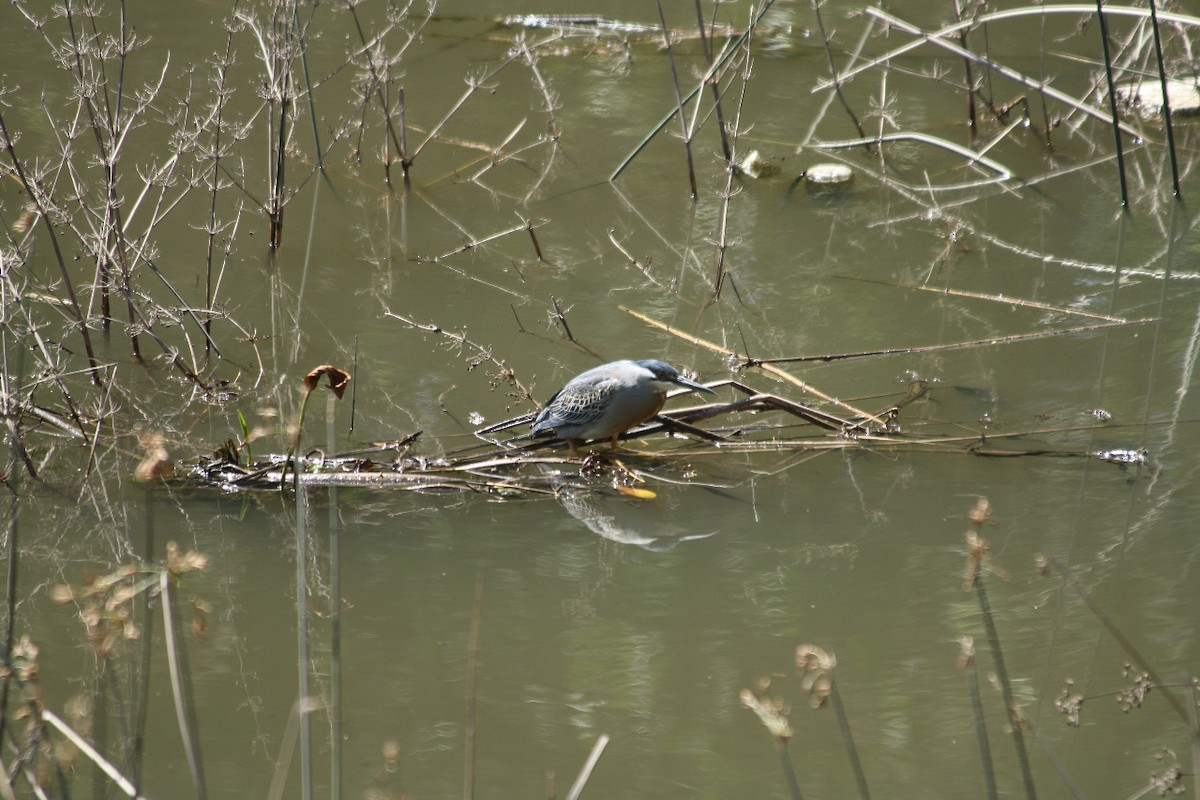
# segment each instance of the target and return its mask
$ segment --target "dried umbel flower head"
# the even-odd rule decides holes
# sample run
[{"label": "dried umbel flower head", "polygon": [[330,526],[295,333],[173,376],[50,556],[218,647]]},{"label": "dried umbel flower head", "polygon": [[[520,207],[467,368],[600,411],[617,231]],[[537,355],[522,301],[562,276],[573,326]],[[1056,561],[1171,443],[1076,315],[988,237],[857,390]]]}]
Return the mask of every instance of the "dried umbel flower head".
[{"label": "dried umbel flower head", "polygon": [[773,700],[756,696],[750,689],[744,689],[738,694],[743,706],[753,711],[772,736],[785,742],[794,734],[787,717],[788,710],[785,703],[781,700]]},{"label": "dried umbel flower head", "polygon": [[960,650],[957,664],[960,669],[967,669],[975,667],[975,650],[973,637],[964,635],[959,637]]},{"label": "dried umbel flower head", "polygon": [[164,437],[159,433],[141,432],[139,436],[139,442],[145,454],[142,460],[135,469],[134,478],[140,482],[148,482],[159,478],[172,476],[174,472],[174,465],[164,444]]},{"label": "dried umbel flower head", "polygon": [[167,543],[167,561],[166,566],[171,575],[176,578],[187,572],[202,570],[208,565],[208,557],[201,553],[193,550],[181,553],[177,544],[173,541]]},{"label": "dried umbel flower head", "polygon": [[975,506],[970,510],[968,516],[971,524],[977,526],[981,526],[985,524],[990,520],[991,512],[990,504],[987,498],[982,496],[977,499]]},{"label": "dried umbel flower head", "polygon": [[1067,724],[1072,727],[1079,727],[1081,710],[1084,700],[1082,695],[1074,691],[1074,681],[1068,678],[1055,701],[1055,707],[1058,712],[1063,715]]},{"label": "dried umbel flower head", "polygon": [[836,666],[836,659],[833,654],[811,644],[802,644],[797,647],[795,659],[797,668],[800,670],[802,679],[801,688],[810,698],[810,705],[814,708],[822,707],[833,688],[833,671]]}]

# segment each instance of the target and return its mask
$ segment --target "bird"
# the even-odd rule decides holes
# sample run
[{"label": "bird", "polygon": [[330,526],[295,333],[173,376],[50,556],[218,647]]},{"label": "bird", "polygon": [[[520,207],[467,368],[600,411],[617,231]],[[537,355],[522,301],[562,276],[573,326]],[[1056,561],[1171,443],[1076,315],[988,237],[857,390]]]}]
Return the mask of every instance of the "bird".
[{"label": "bird", "polygon": [[618,437],[626,431],[652,418],[662,409],[669,389],[676,384],[698,392],[716,393],[706,386],[683,376],[675,367],[656,359],[620,360],[601,365],[577,375],[554,394],[538,413],[532,424],[530,436],[555,435],[565,440],[573,452],[582,441],[609,438],[614,451],[618,448]]}]

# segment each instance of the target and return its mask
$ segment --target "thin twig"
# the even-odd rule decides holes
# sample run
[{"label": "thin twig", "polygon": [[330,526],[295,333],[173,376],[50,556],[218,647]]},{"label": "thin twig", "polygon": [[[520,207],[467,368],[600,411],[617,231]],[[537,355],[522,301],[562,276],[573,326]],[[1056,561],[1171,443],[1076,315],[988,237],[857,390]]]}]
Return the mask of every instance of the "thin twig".
[{"label": "thin twig", "polygon": [[693,200],[699,199],[691,144],[692,133],[688,127],[683,108],[683,101],[678,74],[675,64],[670,34],[662,7],[661,0],[656,0],[656,5],[662,26],[662,31],[670,68],[677,107],[676,112],[679,118],[682,138],[686,154],[691,196]]},{"label": "thin twig", "polygon": [[1113,67],[1110,52],[1107,17],[1105,13],[1103,0],[1096,0],[1096,9],[1099,21],[1099,26],[1105,70],[1105,76],[1110,110],[1113,122],[1112,128],[1115,141],[1115,150],[1119,179],[1122,206],[1128,210],[1129,202],[1124,156],[1124,152],[1119,121],[1119,111],[1117,103],[1117,95],[1113,75]]},{"label": "thin twig", "polygon": [[43,720],[55,728],[96,765],[102,771],[110,778],[117,787],[129,797],[139,800],[145,800],[144,796],[140,794],[134,784],[122,775],[118,769],[102,755],[83,737],[76,732],[64,721],[50,710],[42,708],[40,713]]},{"label": "thin twig", "polygon": [[207,795],[199,741],[196,735],[194,703],[191,696],[190,679],[187,669],[184,645],[177,628],[178,609],[173,580],[169,570],[164,569],[159,579],[168,664],[177,721],[197,796],[203,800]]},{"label": "thin twig", "polygon": [[563,800],[578,800],[584,788],[609,741],[610,737],[606,734],[601,734],[596,741],[577,777]]},{"label": "thin twig", "polygon": [[475,763],[477,708],[478,653],[483,605],[484,577],[483,568],[477,568],[474,600],[468,642],[467,666],[466,706],[464,737],[464,800],[474,800],[475,792]]}]

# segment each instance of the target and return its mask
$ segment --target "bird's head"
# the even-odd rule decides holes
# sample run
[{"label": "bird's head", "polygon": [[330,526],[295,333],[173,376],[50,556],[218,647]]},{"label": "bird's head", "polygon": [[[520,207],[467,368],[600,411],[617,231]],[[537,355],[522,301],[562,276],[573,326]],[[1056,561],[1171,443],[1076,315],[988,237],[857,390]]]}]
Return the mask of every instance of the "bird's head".
[{"label": "bird's head", "polygon": [[673,366],[657,359],[634,360],[635,364],[651,373],[654,381],[660,384],[671,384],[683,386],[696,391],[716,394],[713,390],[699,383],[684,376]]}]

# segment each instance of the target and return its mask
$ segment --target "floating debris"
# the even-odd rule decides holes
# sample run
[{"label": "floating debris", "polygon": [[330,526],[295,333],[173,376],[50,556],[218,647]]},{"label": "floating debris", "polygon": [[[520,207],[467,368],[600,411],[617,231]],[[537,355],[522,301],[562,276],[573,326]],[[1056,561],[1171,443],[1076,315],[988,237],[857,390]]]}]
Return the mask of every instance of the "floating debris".
[{"label": "floating debris", "polygon": [[756,179],[773,176],[781,172],[780,164],[766,158],[757,150],[751,150],[739,166],[740,171],[749,177]]},{"label": "floating debris", "polygon": [[[1164,116],[1164,105],[1162,85],[1159,80],[1142,80],[1135,83],[1121,84],[1115,87],[1117,99],[1143,116],[1149,118]],[[1195,80],[1183,80],[1167,79],[1166,84],[1166,98],[1173,116],[1188,117],[1200,116],[1200,87]]]},{"label": "floating debris", "polygon": [[806,184],[811,190],[822,191],[844,188],[852,182],[854,177],[852,169],[844,164],[836,163],[821,163],[809,167],[804,174]]},{"label": "floating debris", "polygon": [[1148,451],[1143,447],[1142,449],[1117,449],[1095,452],[1094,456],[1099,460],[1123,466],[1133,465],[1138,466],[1146,466],[1148,462]]},{"label": "floating debris", "polygon": [[617,33],[656,33],[661,30],[660,26],[641,23],[614,20],[592,15],[567,15],[527,14],[505,16],[500,23],[506,27],[517,27],[537,29],[584,30],[599,30]]}]

